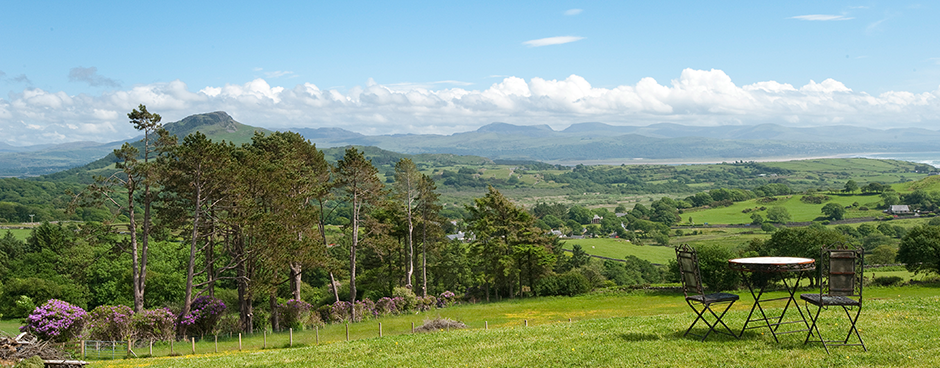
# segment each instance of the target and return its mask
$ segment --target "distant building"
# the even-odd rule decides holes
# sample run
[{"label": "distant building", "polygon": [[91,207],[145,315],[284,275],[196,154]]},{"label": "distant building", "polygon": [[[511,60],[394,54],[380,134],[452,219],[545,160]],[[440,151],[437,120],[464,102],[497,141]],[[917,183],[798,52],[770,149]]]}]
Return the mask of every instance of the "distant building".
[{"label": "distant building", "polygon": [[603,217],[601,217],[595,214],[591,222],[593,224],[600,224],[601,220],[603,220]]},{"label": "distant building", "polygon": [[893,205],[888,209],[888,213],[893,214],[899,215],[904,214],[908,214],[912,213],[908,205]]},{"label": "distant building", "polygon": [[463,241],[465,237],[465,233],[461,231],[457,231],[459,232],[455,234],[446,235],[446,236],[448,239],[449,240],[459,240]]}]

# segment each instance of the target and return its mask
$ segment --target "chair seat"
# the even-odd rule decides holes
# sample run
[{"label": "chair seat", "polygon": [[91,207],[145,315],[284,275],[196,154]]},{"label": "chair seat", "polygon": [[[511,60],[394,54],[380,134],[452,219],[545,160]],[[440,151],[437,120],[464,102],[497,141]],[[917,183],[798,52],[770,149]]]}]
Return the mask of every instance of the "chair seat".
[{"label": "chair seat", "polygon": [[820,306],[824,305],[845,306],[856,306],[860,305],[860,302],[845,296],[833,296],[817,294],[801,294],[801,299],[802,299],[814,305]]},{"label": "chair seat", "polygon": [[712,303],[720,302],[735,301],[739,299],[739,295],[727,293],[722,293],[714,293],[702,295],[693,295],[687,296],[687,299],[701,303],[709,304]]}]

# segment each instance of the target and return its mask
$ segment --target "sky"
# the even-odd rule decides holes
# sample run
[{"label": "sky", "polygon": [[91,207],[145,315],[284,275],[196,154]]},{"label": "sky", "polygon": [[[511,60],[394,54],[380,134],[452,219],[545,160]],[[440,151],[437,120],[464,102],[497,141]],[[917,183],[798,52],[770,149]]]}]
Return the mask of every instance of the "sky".
[{"label": "sky", "polygon": [[245,124],[273,129],[337,127],[365,134],[422,133],[447,134],[472,130],[496,121],[520,125],[546,124],[557,130],[582,121],[641,126],[663,122],[702,126],[774,123],[787,126],[847,125],[876,128],[907,127],[940,128],[940,2],[868,1],[710,1],[487,1],[471,2],[287,1],[267,3],[234,1],[164,2],[44,1],[5,1],[0,19],[0,142],[16,146],[81,141],[109,142],[137,136],[125,115],[142,103],[169,123],[190,115],[222,110]]}]

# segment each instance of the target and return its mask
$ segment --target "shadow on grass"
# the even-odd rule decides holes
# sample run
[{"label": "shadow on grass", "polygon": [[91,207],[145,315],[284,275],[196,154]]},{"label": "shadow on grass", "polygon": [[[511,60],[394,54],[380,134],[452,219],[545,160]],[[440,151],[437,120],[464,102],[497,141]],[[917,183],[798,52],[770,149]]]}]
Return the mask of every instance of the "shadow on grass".
[{"label": "shadow on grass", "polygon": [[640,341],[652,341],[661,340],[662,338],[658,335],[650,333],[623,333],[618,336],[625,341],[637,342]]}]

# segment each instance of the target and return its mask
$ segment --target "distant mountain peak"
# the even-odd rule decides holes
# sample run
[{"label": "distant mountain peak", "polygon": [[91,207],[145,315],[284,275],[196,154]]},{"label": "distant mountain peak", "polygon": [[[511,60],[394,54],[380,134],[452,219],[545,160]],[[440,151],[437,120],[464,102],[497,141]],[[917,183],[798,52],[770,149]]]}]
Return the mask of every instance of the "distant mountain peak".
[{"label": "distant mountain peak", "polygon": [[163,126],[173,134],[184,135],[199,130],[203,130],[208,127],[212,127],[218,129],[231,133],[237,132],[240,124],[233,119],[230,115],[223,111],[191,115],[175,123],[168,123]]},{"label": "distant mountain peak", "polygon": [[540,137],[550,135],[556,132],[548,125],[540,125],[524,126],[498,122],[494,122],[481,127],[475,132],[490,133],[515,134],[533,137]]}]

